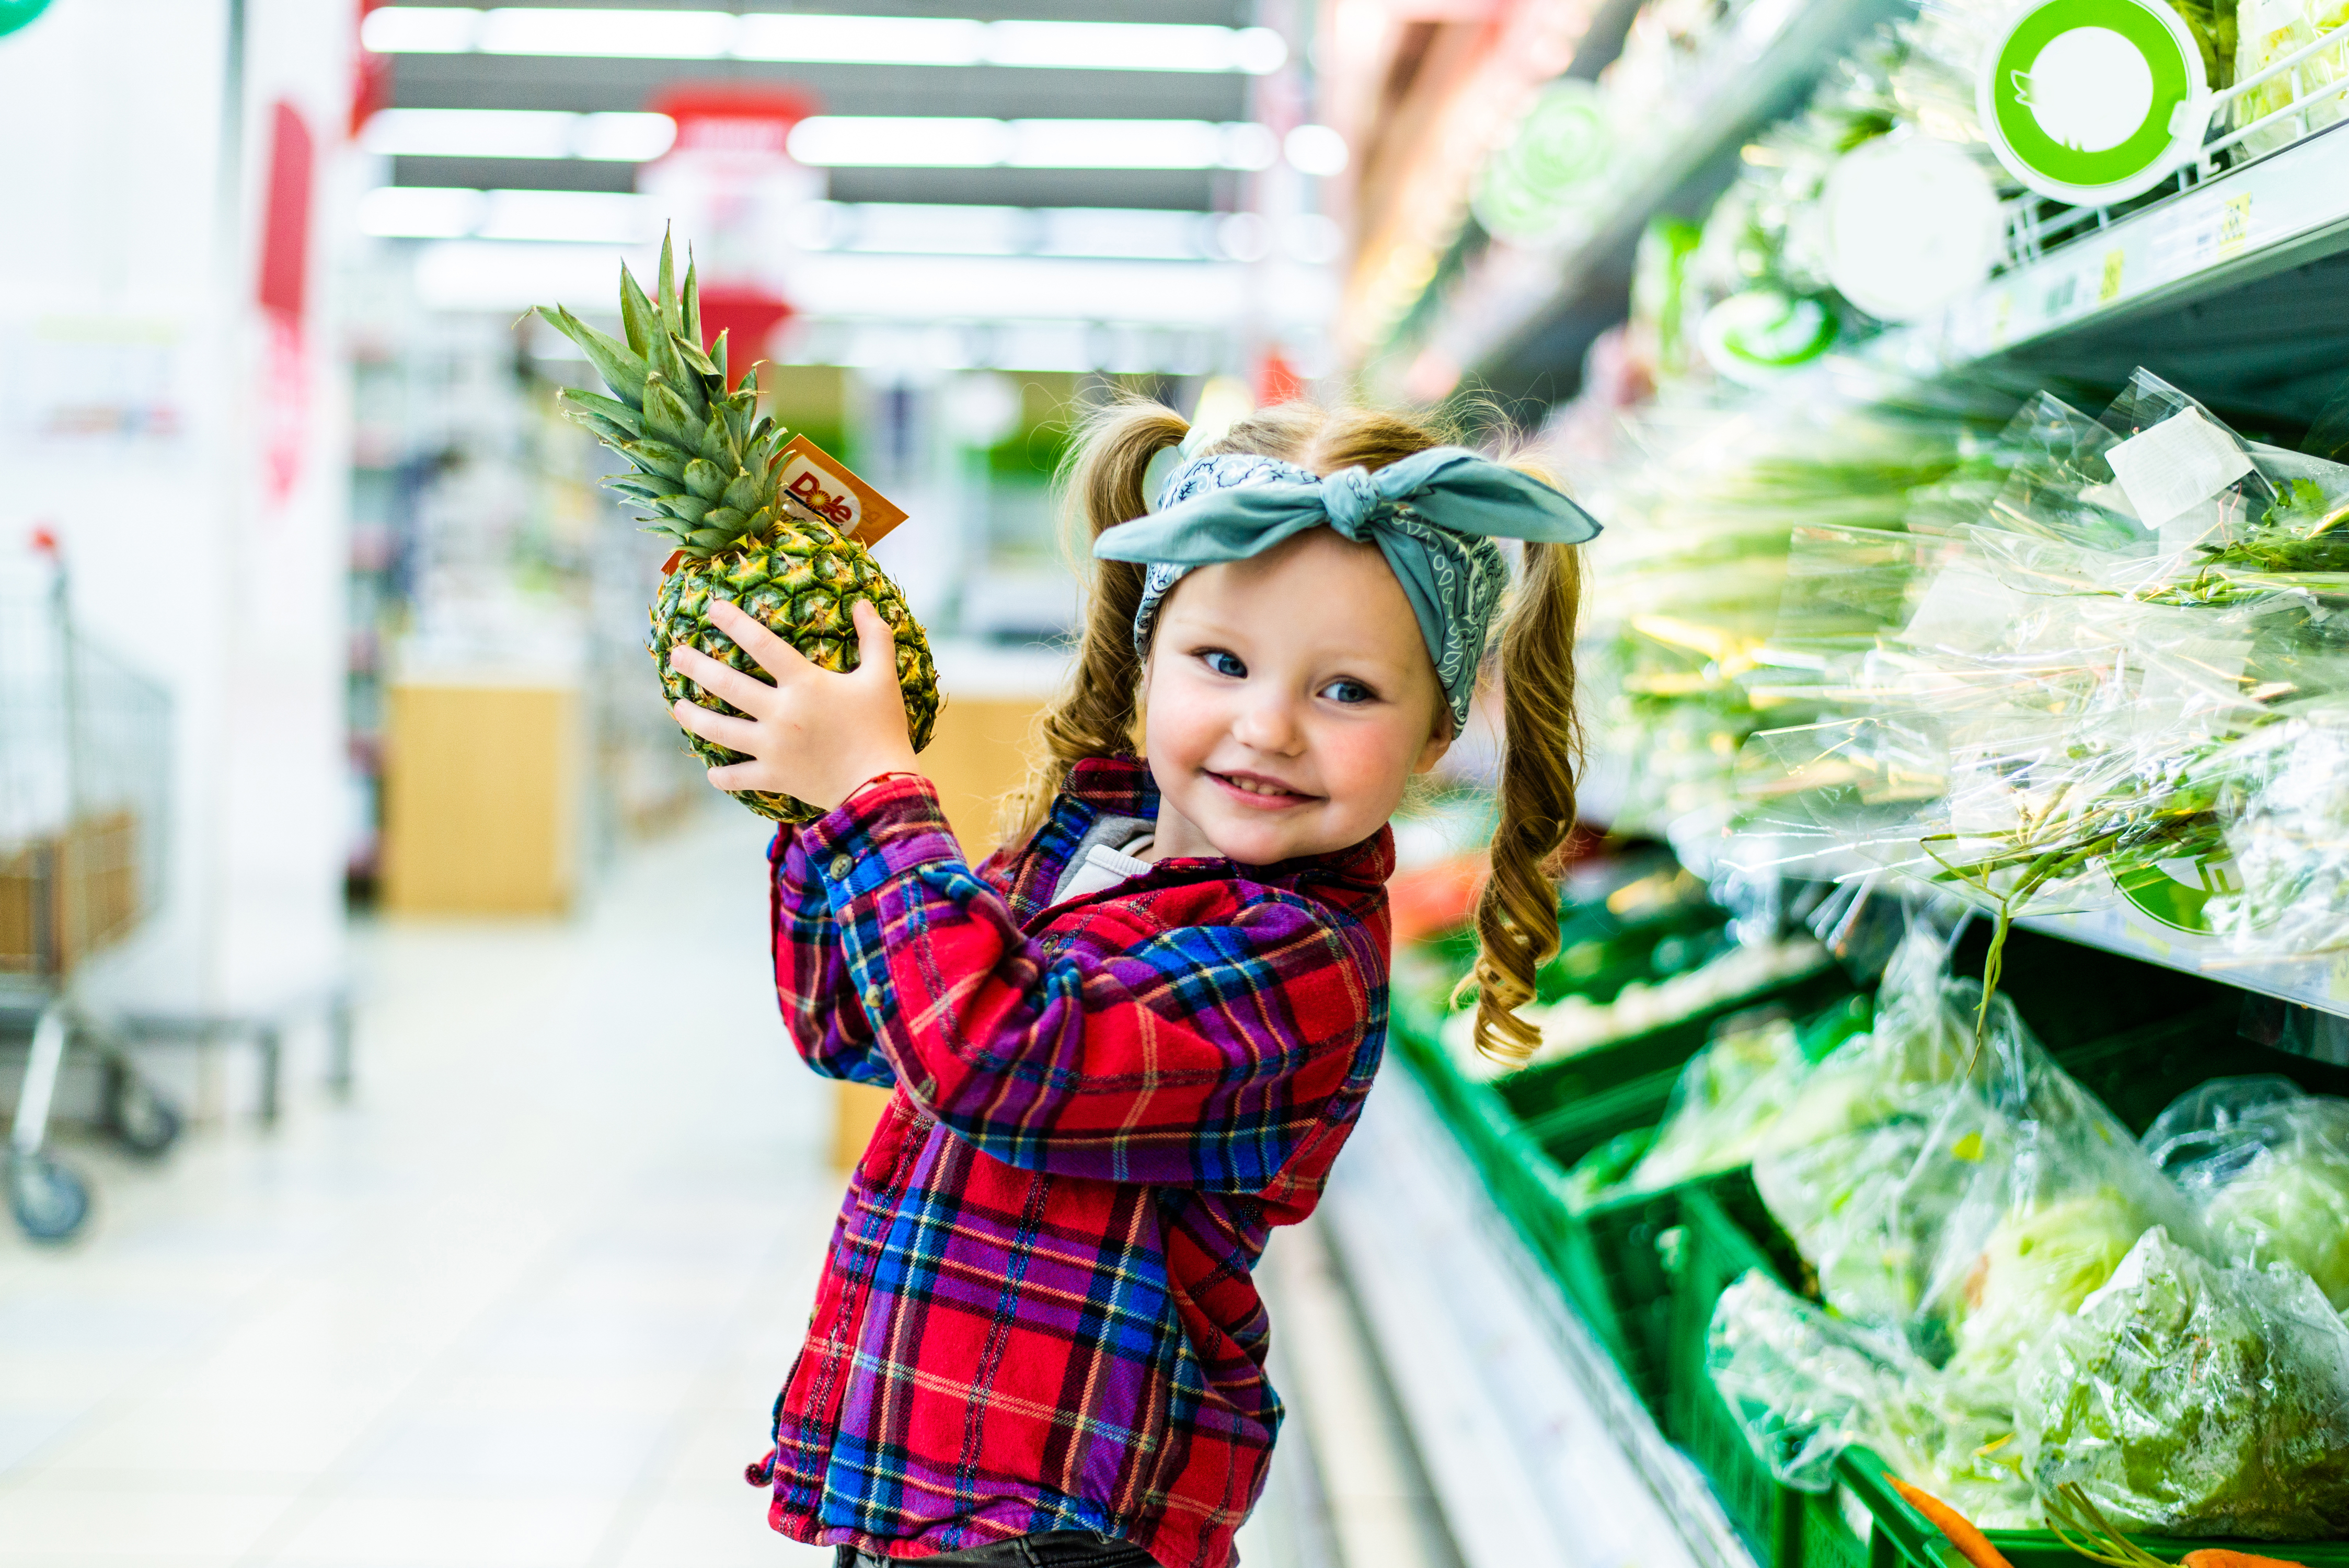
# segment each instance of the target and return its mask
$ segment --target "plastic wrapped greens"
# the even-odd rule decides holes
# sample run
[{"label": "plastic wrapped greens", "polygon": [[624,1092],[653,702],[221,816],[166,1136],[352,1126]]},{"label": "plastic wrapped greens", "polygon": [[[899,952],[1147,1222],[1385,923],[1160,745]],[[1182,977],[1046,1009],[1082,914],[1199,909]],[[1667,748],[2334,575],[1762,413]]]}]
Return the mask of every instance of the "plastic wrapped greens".
[{"label": "plastic wrapped greens", "polygon": [[1790,539],[1798,528],[1826,525],[1899,531],[1914,492],[1944,481],[1957,467],[1966,418],[1940,404],[1906,407],[1890,395],[1885,404],[1864,409],[1813,403],[1727,412],[1667,405],[1653,408],[1629,434],[1624,462],[1597,485],[1612,527],[1592,545],[1591,569],[1610,589],[1591,605],[1580,655],[1590,706],[1596,774],[1589,810],[1619,830],[1657,832],[1687,815],[1733,799],[1738,745],[1756,728],[1808,716],[1766,686],[1780,685],[1755,656],[1779,620]]},{"label": "plastic wrapped greens", "polygon": [[[2231,119],[2236,129],[2252,127],[2242,144],[2253,155],[2271,151],[2342,119],[2344,93],[2315,90],[2349,76],[2349,50],[2328,48],[2298,67],[2256,86],[2233,103]],[[2239,77],[2254,76],[2344,24],[2344,10],[2337,0],[2239,0],[2235,73]],[[2300,113],[2282,113],[2304,93],[2311,98]]]},{"label": "plastic wrapped greens", "polygon": [[2214,1079],[2178,1099],[2149,1129],[2143,1142],[2149,1155],[2198,1204],[2219,1253],[2230,1264],[2255,1268],[2283,1262],[2308,1273],[2336,1310],[2349,1310],[2349,1099],[2308,1095],[2282,1077],[2263,1076]]},{"label": "plastic wrapped greens", "polygon": [[1765,1202],[1816,1271],[1826,1303],[1848,1318],[1901,1332],[1917,1353],[1967,1377],[2001,1378],[2051,1317],[2069,1313],[2109,1277],[2141,1233],[2158,1224],[2199,1243],[2201,1228],[2186,1201],[2106,1109],[2048,1058],[2004,996],[1992,999],[1981,1048],[1973,1047],[1979,983],[1949,979],[1930,942],[1915,941],[1887,975],[1887,1000],[1875,1030],[1824,1062],[1776,1125],[1785,1146],[1755,1160],[1755,1179]]},{"label": "plastic wrapped greens", "polygon": [[1809,1066],[1792,1022],[1782,1016],[1746,1020],[1721,1032],[1683,1068],[1652,1144],[1624,1182],[1628,1191],[1651,1191],[1749,1161],[1795,1093]]},{"label": "plastic wrapped greens", "polygon": [[1708,1367],[1714,1385],[1740,1423],[1754,1452],[1783,1483],[1809,1491],[1827,1491],[1837,1460],[1847,1448],[1862,1445],[1899,1472],[1951,1502],[1977,1522],[1990,1528],[2030,1528],[2039,1522],[2035,1501],[2020,1474],[2011,1399],[2002,1387],[1956,1377],[1930,1367],[1896,1340],[1835,1316],[1754,1272],[1732,1284],[1716,1305],[1708,1336]]},{"label": "plastic wrapped greens", "polygon": [[[2333,740],[2349,737],[2349,468],[2242,440],[2178,389],[2142,371],[2099,420],[2043,394],[2015,418],[1999,442],[2000,489],[1958,535],[1930,541],[1815,530],[1798,536],[1788,583],[1822,585],[1790,609],[1757,661],[1812,659],[1821,721],[1754,736],[1740,760],[1741,789],[1779,832],[1812,837],[1955,892],[2004,917],[2129,902],[2168,925],[2227,934],[2248,954],[2293,953],[2349,943],[2348,823]],[[1824,646],[1813,599],[1852,605],[1847,643]],[[1906,612],[1896,631],[1887,608],[1898,596]]]},{"label": "plastic wrapped greens", "polygon": [[2216,1267],[2157,1228],[2139,1240],[2112,1280],[2073,1315],[2043,1323],[2041,1345],[2024,1369],[2015,1410],[2027,1475],[2043,1494],[2073,1483],[2118,1528],[2169,1534],[2285,1539],[2329,1536],[2349,1530],[2349,1330],[2308,1276],[2287,1264],[2260,1269]]},{"label": "plastic wrapped greens", "polygon": [[[1802,1099],[1816,1061],[1868,1026],[1868,1003],[1857,997],[1800,1025],[1771,1011],[1733,1016],[1682,1069],[1662,1119],[1633,1167],[1614,1175],[1624,1192],[1651,1191],[1751,1162],[1756,1154],[1778,1146],[1787,1110]],[[1578,1166],[1574,1173],[1596,1194],[1610,1177],[1609,1165],[1619,1166],[1623,1149],[1610,1142]],[[1785,1136],[1804,1137],[1802,1130],[1785,1128]]]}]

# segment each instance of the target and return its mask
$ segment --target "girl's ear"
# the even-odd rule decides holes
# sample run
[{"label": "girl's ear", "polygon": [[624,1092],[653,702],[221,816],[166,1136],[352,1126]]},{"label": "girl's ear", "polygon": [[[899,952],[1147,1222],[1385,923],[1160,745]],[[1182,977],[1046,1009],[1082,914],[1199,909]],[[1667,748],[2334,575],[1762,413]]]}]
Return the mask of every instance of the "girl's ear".
[{"label": "girl's ear", "polygon": [[1431,771],[1449,750],[1454,739],[1454,727],[1450,721],[1448,708],[1439,705],[1437,719],[1428,739],[1420,751],[1412,767],[1411,773],[1414,776],[1423,775]]}]

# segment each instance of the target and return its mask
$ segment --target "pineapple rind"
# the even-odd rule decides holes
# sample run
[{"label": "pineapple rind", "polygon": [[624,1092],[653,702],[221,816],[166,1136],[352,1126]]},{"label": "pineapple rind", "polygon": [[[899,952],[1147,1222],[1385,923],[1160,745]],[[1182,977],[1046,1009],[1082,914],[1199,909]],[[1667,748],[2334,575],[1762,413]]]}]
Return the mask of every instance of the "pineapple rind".
[{"label": "pineapple rind", "polygon": [[[566,390],[560,395],[566,414],[629,461],[633,471],[605,480],[646,509],[650,530],[674,541],[682,558],[664,580],[650,609],[648,647],[667,696],[731,715],[735,709],[668,667],[669,652],[681,642],[745,672],[757,673],[756,662],[706,618],[713,601],[733,601],[819,666],[841,673],[856,667],[860,650],[850,611],[856,598],[869,599],[893,629],[895,664],[914,750],[930,743],[940,705],[936,667],[924,634],[897,589],[864,547],[817,517],[781,500],[776,469],[788,434],[758,411],[755,368],[730,387],[725,335],[704,352],[694,270],[676,287],[671,248],[665,239],[656,292],[649,297],[624,265],[621,279],[622,342],[591,327],[557,305],[540,314],[581,347],[616,397]],[[823,810],[788,795],[744,790],[736,796],[757,813],[792,824],[816,820]],[[748,758],[698,738],[687,737],[689,748],[713,768]]]}]

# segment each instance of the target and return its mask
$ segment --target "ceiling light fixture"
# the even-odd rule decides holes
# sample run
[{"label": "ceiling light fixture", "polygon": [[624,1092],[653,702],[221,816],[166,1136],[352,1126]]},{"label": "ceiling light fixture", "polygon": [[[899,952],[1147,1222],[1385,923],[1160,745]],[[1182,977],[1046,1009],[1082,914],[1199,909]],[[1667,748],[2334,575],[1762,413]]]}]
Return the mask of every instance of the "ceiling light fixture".
[{"label": "ceiling light fixture", "polygon": [[611,161],[647,161],[666,152],[675,139],[676,124],[668,116],[650,113],[574,113],[560,111],[421,108],[392,108],[379,111],[368,119],[360,138],[363,150],[382,155],[551,160],[574,159]]},{"label": "ceiling light fixture", "polygon": [[955,118],[815,116],[801,121],[791,133],[789,150],[799,161],[814,167],[1003,167],[1045,169],[1260,170],[1269,166],[1278,151],[1269,129],[1251,122],[1124,119],[1042,119],[1000,120]]},{"label": "ceiling light fixture", "polygon": [[742,15],[714,10],[602,9],[524,6],[490,8],[388,5],[369,12],[360,33],[364,47],[378,53],[481,53],[559,57],[714,59],[729,57],[786,62],[1265,74],[1279,69],[1288,57],[1287,43],[1275,29],[1179,24],[1040,21],[769,13]]}]

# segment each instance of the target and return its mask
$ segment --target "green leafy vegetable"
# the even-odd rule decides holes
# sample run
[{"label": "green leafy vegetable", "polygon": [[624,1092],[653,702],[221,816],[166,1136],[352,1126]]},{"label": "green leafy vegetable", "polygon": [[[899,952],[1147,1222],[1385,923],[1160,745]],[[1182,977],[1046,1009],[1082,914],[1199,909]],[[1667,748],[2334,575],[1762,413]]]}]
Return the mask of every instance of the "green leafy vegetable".
[{"label": "green leafy vegetable", "polygon": [[2215,1267],[2157,1227],[2139,1241],[2110,1284],[2071,1317],[2053,1320],[2026,1369],[2016,1408],[2027,1473],[2044,1496],[2073,1485],[2119,1529],[2161,1533],[2278,1539],[2323,1537],[2349,1529],[2349,1331],[2306,1275],[2284,1264],[2263,1270]]}]

